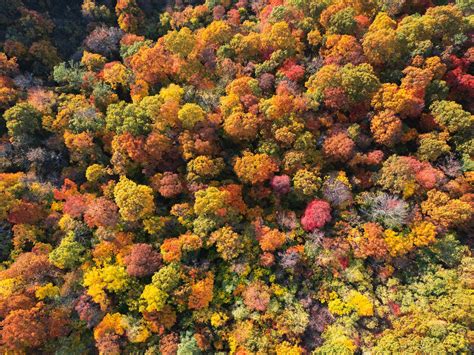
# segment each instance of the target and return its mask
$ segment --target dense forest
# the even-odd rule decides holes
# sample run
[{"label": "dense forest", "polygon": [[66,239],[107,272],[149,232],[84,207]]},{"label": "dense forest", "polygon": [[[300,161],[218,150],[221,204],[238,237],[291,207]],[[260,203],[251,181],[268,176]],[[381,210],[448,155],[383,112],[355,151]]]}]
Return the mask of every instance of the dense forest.
[{"label": "dense forest", "polygon": [[305,355],[310,354],[466,354],[474,352],[474,260],[472,253],[474,230],[474,46],[474,2],[468,0],[249,0],[0,0],[0,354],[142,354],[146,355],[249,354]]}]

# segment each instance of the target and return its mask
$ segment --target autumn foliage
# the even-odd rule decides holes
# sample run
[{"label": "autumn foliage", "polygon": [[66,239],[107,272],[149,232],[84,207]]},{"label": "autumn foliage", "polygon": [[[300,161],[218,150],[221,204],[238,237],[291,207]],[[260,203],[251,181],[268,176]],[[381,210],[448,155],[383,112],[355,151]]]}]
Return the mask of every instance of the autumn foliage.
[{"label": "autumn foliage", "polygon": [[469,0],[186,0],[48,1],[12,0],[0,2],[0,354],[238,354],[316,355],[321,354],[472,354],[474,200],[474,146],[473,5]]}]

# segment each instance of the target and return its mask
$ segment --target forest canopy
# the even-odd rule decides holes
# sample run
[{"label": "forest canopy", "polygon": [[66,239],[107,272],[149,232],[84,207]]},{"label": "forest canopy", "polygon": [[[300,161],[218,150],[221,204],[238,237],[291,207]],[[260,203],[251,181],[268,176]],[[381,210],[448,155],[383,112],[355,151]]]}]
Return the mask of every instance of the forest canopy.
[{"label": "forest canopy", "polygon": [[474,260],[472,256],[474,229],[474,46],[474,4],[466,0],[116,0],[0,0],[0,352],[7,354],[229,354],[466,354],[474,352]]}]

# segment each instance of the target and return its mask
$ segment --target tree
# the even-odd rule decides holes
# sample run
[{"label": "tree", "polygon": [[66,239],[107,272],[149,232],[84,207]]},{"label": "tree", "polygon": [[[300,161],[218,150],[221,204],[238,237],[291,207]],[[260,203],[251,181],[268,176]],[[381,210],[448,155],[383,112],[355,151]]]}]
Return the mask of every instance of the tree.
[{"label": "tree", "polygon": [[369,222],[362,225],[363,232],[357,229],[353,229],[350,233],[349,237],[349,241],[354,251],[354,256],[361,258],[373,257],[377,259],[380,259],[386,256],[388,250],[384,239],[383,228],[376,223]]},{"label": "tree", "polygon": [[278,167],[276,163],[272,159],[272,158],[265,154],[258,154],[246,153],[241,157],[237,158],[234,166],[234,170],[239,178],[245,183],[254,184],[261,183],[266,181],[270,179],[275,172],[278,171]]},{"label": "tree", "polygon": [[331,160],[344,162],[350,159],[354,153],[355,145],[352,139],[349,138],[347,134],[341,132],[330,136],[324,141],[323,150],[324,154]]},{"label": "tree", "polygon": [[119,216],[118,215],[118,208],[116,204],[112,201],[104,197],[101,197],[90,202],[87,207],[84,214],[84,220],[89,227],[113,227],[117,224]]},{"label": "tree", "polygon": [[164,42],[166,47],[172,52],[178,55],[182,58],[186,58],[192,51],[196,43],[195,37],[192,31],[188,27],[184,27],[177,31],[170,31],[164,38]]},{"label": "tree", "polygon": [[258,130],[259,123],[259,118],[252,113],[234,112],[227,117],[224,121],[223,128],[227,135],[233,140],[238,142],[243,141],[250,141],[256,138]]},{"label": "tree", "polygon": [[153,213],[155,208],[153,192],[151,188],[145,185],[139,185],[125,177],[122,176],[114,189],[115,202],[119,208],[119,212],[123,220],[133,222],[139,220]]},{"label": "tree", "polygon": [[243,244],[242,237],[238,233],[234,232],[230,226],[224,226],[211,234],[209,241],[210,245],[215,244],[218,252],[224,260],[228,261],[234,259],[242,252]]},{"label": "tree", "polygon": [[[15,87],[14,86],[14,82],[9,78],[5,76],[0,76],[0,107],[4,109],[10,107],[12,103],[16,100],[18,93]],[[1,61],[0,63],[0,71],[1,69]]]},{"label": "tree", "polygon": [[451,199],[447,193],[435,190],[430,190],[427,194],[427,199],[421,203],[422,212],[429,216],[436,224],[446,227],[459,226],[463,223],[465,223],[472,217],[472,210],[469,203],[458,199]]},{"label": "tree", "polygon": [[416,117],[420,115],[424,107],[424,100],[413,88],[399,88],[396,84],[384,83],[373,97],[372,100],[372,106],[378,110],[389,110],[400,115],[401,118],[412,117]]},{"label": "tree", "polygon": [[291,188],[290,181],[290,177],[287,175],[275,175],[271,180],[271,185],[274,191],[279,194],[286,194],[290,192]]},{"label": "tree", "polygon": [[109,57],[114,54],[118,52],[119,46],[119,42],[123,35],[123,33],[120,29],[116,27],[112,27],[98,26],[88,35],[84,42],[86,49],[92,52],[100,54],[106,57]]},{"label": "tree", "polygon": [[57,266],[61,269],[71,269],[81,263],[83,259],[82,255],[85,248],[79,243],[74,240],[74,236],[73,232],[69,232],[67,236],[62,239],[58,247],[52,251],[49,255],[49,259],[53,265]]},{"label": "tree", "polygon": [[268,31],[262,35],[262,40],[264,44],[266,43],[274,50],[286,50],[291,55],[298,51],[299,44],[297,40],[292,35],[290,26],[286,22],[282,21],[274,24],[268,27]]},{"label": "tree", "polygon": [[216,214],[222,214],[226,207],[226,201],[228,196],[224,190],[219,189],[215,187],[208,187],[207,189],[199,190],[195,195],[196,201],[195,199],[194,209],[195,213],[199,215]]},{"label": "tree", "polygon": [[42,346],[46,345],[47,342],[56,338],[66,335],[69,330],[68,324],[69,322],[67,313],[60,309],[51,311],[48,311],[43,303],[40,302],[32,308],[17,310],[12,312],[1,322],[2,328],[1,334],[2,344],[12,351],[22,352],[40,348]]},{"label": "tree", "polygon": [[397,23],[386,14],[381,12],[376,17],[370,26],[368,31],[364,36],[362,45],[366,56],[371,64],[375,66],[379,66],[390,63],[396,63],[404,56],[404,43],[397,34],[396,29]]},{"label": "tree", "polygon": [[305,231],[309,231],[310,232],[323,227],[327,223],[331,220],[331,210],[330,205],[326,201],[322,200],[315,199],[308,204],[301,219],[301,223]]},{"label": "tree", "polygon": [[162,40],[159,40],[152,48],[146,45],[142,46],[130,59],[130,66],[135,76],[137,81],[141,80],[150,85],[154,85],[160,82],[165,82],[168,80],[168,76],[173,73],[172,63],[169,59]]},{"label": "tree", "polygon": [[185,185],[180,176],[171,172],[166,172],[163,174],[159,174],[155,175],[152,179],[152,183],[151,185],[155,191],[157,190],[163,197],[168,198],[172,198],[180,194],[185,191]]},{"label": "tree", "polygon": [[8,222],[15,224],[29,224],[33,225],[39,222],[44,216],[44,212],[42,208],[39,204],[33,203],[27,201],[21,200],[12,207],[9,212],[7,218]]},{"label": "tree", "polygon": [[3,76],[9,76],[13,74],[15,74],[19,71],[19,67],[17,63],[17,58],[13,57],[12,58],[8,58],[8,57],[5,53],[1,52],[0,55],[0,75]]},{"label": "tree", "polygon": [[119,342],[120,336],[124,335],[125,331],[125,323],[123,317],[120,313],[107,313],[101,321],[94,330],[94,338],[97,342],[96,344],[100,352],[105,353],[115,353],[120,351],[120,347]]},{"label": "tree", "polygon": [[335,64],[341,66],[350,63],[357,65],[361,64],[364,60],[364,54],[361,46],[354,36],[346,35],[328,35],[321,53],[324,58],[324,62],[326,65]]},{"label": "tree", "polygon": [[195,177],[206,178],[215,178],[221,173],[225,166],[223,158],[217,158],[213,159],[206,156],[201,155],[192,160],[189,161],[187,165],[188,176],[188,180],[192,181]]},{"label": "tree", "polygon": [[441,156],[450,152],[451,148],[447,143],[449,136],[446,132],[440,133],[428,133],[418,136],[420,144],[417,153],[418,158],[423,161],[435,161]]},{"label": "tree", "polygon": [[317,101],[321,95],[325,99],[331,97],[327,94],[334,94],[334,90],[338,89],[344,96],[343,104],[341,108],[345,109],[348,104],[363,104],[369,102],[380,87],[380,82],[378,78],[375,74],[371,65],[366,63],[355,65],[349,63],[342,67],[339,67],[333,64],[325,65],[317,72],[309,78],[305,85],[308,89],[308,93]]},{"label": "tree", "polygon": [[203,109],[198,105],[190,103],[186,103],[178,112],[178,117],[182,124],[184,128],[189,129],[193,129],[196,124],[205,120],[205,113]]},{"label": "tree", "polygon": [[442,128],[447,129],[451,133],[455,133],[459,131],[468,129],[473,126],[473,117],[470,113],[463,110],[461,105],[460,105],[455,102],[442,100],[443,101],[436,101],[429,107],[433,115],[435,120]]},{"label": "tree", "polygon": [[161,257],[160,253],[156,251],[148,244],[142,243],[133,245],[129,255],[127,255],[124,261],[127,267],[127,272],[130,276],[137,277],[142,277],[152,275],[156,271],[157,271],[161,264]]},{"label": "tree", "polygon": [[41,113],[29,103],[24,102],[17,104],[4,112],[3,117],[5,120],[9,135],[14,142],[26,142],[30,140],[34,140],[34,135],[40,132],[41,126]]},{"label": "tree", "polygon": [[154,312],[162,310],[168,297],[166,293],[159,288],[152,284],[150,285],[146,285],[141,296],[140,301],[141,304],[140,309],[141,312]]},{"label": "tree", "polygon": [[309,197],[314,196],[321,186],[322,181],[320,177],[315,172],[305,169],[301,169],[296,172],[293,178],[293,183],[294,189],[296,193],[302,196]]},{"label": "tree", "polygon": [[122,100],[120,103],[108,105],[106,119],[106,125],[108,129],[120,134],[129,133],[135,136],[149,133],[151,129],[151,120],[144,109],[140,105],[134,104],[128,104]]},{"label": "tree", "polygon": [[102,71],[103,80],[110,85],[112,89],[116,89],[120,86],[123,88],[127,88],[129,83],[131,79],[131,74],[125,66],[119,62],[111,62],[105,64]]},{"label": "tree", "polygon": [[11,312],[2,322],[2,343],[12,350],[24,350],[30,348],[36,348],[44,344],[48,336],[47,331],[44,326],[44,320],[40,307],[27,310],[19,310]]},{"label": "tree", "polygon": [[420,188],[427,190],[431,189],[437,186],[442,182],[444,175],[441,171],[434,168],[427,162],[420,162],[412,157],[408,157],[393,155],[383,162],[377,182],[377,183],[384,188],[397,193],[403,193],[405,197],[410,197]]},{"label": "tree", "polygon": [[116,14],[118,18],[118,23],[121,29],[126,32],[134,33],[138,31],[138,29],[144,18],[144,14],[140,8],[137,4],[135,0],[118,0],[115,9]]},{"label": "tree", "polygon": [[390,147],[392,147],[400,141],[402,134],[402,122],[392,111],[386,110],[379,113],[372,118],[370,127],[374,138],[377,143]]},{"label": "tree", "polygon": [[84,275],[83,284],[87,289],[87,294],[92,297],[93,300],[101,306],[101,309],[106,309],[109,302],[108,297],[106,292],[124,292],[129,285],[130,279],[124,266],[113,264],[108,265],[106,264],[102,267],[93,267],[86,271]]},{"label": "tree", "polygon": [[208,275],[203,279],[192,284],[191,289],[191,293],[189,297],[188,304],[189,309],[200,309],[208,307],[213,298],[214,276],[212,273],[208,273]]},{"label": "tree", "polygon": [[255,281],[248,285],[245,289],[243,295],[244,303],[249,309],[264,312],[267,308],[270,302],[270,298],[271,296],[269,288],[264,284],[260,281]]},{"label": "tree", "polygon": [[354,34],[356,27],[355,12],[354,8],[350,7],[346,7],[342,4],[336,4],[327,8],[321,15],[320,20],[322,25],[326,28],[329,33],[336,34]]},{"label": "tree", "polygon": [[182,242],[183,241],[178,238],[168,238],[163,241],[163,242],[160,248],[161,253],[164,261],[169,263],[172,262],[176,261],[180,261],[182,256]]},{"label": "tree", "polygon": [[105,124],[102,114],[96,110],[94,106],[90,104],[84,95],[78,95],[70,94],[62,96],[56,117],[49,125],[48,129],[54,132],[63,132],[68,129],[71,133],[78,134],[84,132],[95,132],[100,130]]},{"label": "tree", "polygon": [[276,229],[267,229],[269,230],[264,230],[258,238],[260,247],[264,252],[272,252],[281,247],[286,241],[286,234]]},{"label": "tree", "polygon": [[363,102],[371,99],[373,95],[378,89],[380,85],[379,79],[375,74],[372,67],[368,64],[364,63],[357,66],[349,63],[343,67],[340,72],[341,74],[341,84],[349,98],[353,102]]}]

